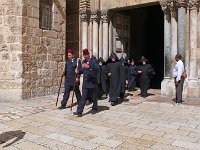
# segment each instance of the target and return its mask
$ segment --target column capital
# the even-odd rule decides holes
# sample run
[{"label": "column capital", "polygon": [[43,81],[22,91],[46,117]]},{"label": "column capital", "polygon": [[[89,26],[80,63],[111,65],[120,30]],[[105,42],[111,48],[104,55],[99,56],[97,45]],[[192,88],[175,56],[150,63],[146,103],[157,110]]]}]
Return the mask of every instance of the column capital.
[{"label": "column capital", "polygon": [[188,6],[187,0],[176,0],[178,7],[179,8],[187,8]]},{"label": "column capital", "polygon": [[101,13],[101,18],[103,22],[104,23],[108,23],[109,21],[109,17],[108,12],[110,11],[106,10],[102,10]]},{"label": "column capital", "polygon": [[199,0],[189,0],[189,6],[190,10],[197,9],[199,8]]},{"label": "column capital", "polygon": [[85,6],[85,8],[80,9],[79,13],[80,15],[81,22],[87,22],[89,19],[89,11],[90,13],[89,8],[88,10]]},{"label": "column capital", "polygon": [[95,21],[98,22],[100,18],[100,11],[98,10],[92,10],[91,13],[91,21]]}]

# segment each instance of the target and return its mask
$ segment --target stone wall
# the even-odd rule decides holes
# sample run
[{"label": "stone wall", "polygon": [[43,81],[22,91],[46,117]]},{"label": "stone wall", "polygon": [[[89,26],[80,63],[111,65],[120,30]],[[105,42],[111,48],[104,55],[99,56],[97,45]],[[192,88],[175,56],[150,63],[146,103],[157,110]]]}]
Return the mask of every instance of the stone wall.
[{"label": "stone wall", "polygon": [[65,0],[53,0],[53,9],[52,30],[43,30],[39,28],[39,0],[26,0],[22,1],[16,0],[0,0],[0,32],[0,55],[0,100],[11,99],[22,99],[20,98],[26,99],[32,97],[45,95],[50,94],[57,92],[58,86],[60,79],[61,78],[57,76],[62,74],[64,64],[65,52],[65,5]]},{"label": "stone wall", "polygon": [[198,75],[199,79],[200,77],[200,11],[198,14],[198,25],[197,29],[198,33],[198,39],[197,48],[198,46],[197,53],[197,63]]},{"label": "stone wall", "polygon": [[19,99],[21,98],[22,90],[22,81],[21,77],[22,69],[22,58],[21,60],[22,52],[22,34],[21,36],[22,30],[22,20],[23,10],[22,12],[23,7],[21,3],[19,1],[11,0],[1,0],[0,3],[0,100],[9,99]]},{"label": "stone wall", "polygon": [[59,80],[61,79],[57,76],[62,74],[63,70],[63,64],[65,56],[65,28],[63,12],[64,9],[59,6],[65,6],[64,0],[60,1],[53,2],[53,11],[52,30],[43,30],[39,28],[39,0],[35,0],[33,4],[30,0],[23,4],[23,10],[24,14],[22,22],[23,29],[22,34],[22,46],[23,44],[22,52],[23,50],[22,58],[23,64],[22,85],[23,89],[22,96],[24,99],[37,96],[41,96],[57,92],[58,86]]}]

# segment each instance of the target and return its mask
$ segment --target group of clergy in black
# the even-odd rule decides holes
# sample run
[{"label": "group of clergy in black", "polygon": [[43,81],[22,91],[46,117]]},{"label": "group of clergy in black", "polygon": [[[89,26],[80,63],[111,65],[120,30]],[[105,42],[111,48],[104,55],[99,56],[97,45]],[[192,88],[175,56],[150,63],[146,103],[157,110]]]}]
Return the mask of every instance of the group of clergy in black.
[{"label": "group of clergy in black", "polygon": [[[128,91],[134,91],[136,86],[137,79],[139,79],[139,84],[141,91],[140,95],[144,98],[148,97],[147,91],[150,85],[150,80],[155,74],[154,70],[146,58],[142,57],[139,64],[135,64],[133,58],[130,62],[125,54],[119,59],[116,53],[112,52],[108,60],[105,61],[101,58],[97,59],[89,53],[88,49],[83,49],[83,56],[84,58],[82,62],[78,59],[74,58],[74,53],[72,49],[68,49],[67,54],[68,58],[65,64],[65,70],[63,74],[65,77],[65,82],[64,86],[65,90],[59,109],[63,109],[67,107],[66,106],[71,91],[74,90],[77,99],[78,105],[77,110],[73,114],[79,117],[81,117],[85,105],[88,99],[93,103],[91,114],[95,114],[98,112],[97,101],[99,99],[104,95],[109,96],[109,101],[113,107],[115,105],[120,101],[118,100],[123,100],[125,95],[126,85],[126,81],[128,81]],[[80,82],[80,75],[83,74],[82,95],[79,88]]]}]

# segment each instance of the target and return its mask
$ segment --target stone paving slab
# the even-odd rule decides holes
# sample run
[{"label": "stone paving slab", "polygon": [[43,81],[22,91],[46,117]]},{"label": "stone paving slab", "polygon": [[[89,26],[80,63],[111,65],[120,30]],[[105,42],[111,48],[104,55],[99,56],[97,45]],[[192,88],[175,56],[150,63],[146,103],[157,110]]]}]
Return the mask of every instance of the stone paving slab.
[{"label": "stone paving slab", "polygon": [[[9,101],[0,101],[0,149],[11,150],[72,150],[141,150],[196,150],[200,149],[200,108],[197,102],[192,103],[193,99],[187,100],[181,105],[174,105],[174,104],[171,98],[161,97],[158,90],[150,90],[151,95],[146,99],[139,97],[139,90],[128,94],[127,100],[115,106],[110,106],[107,99],[103,100],[99,100],[99,112],[95,115],[90,114],[91,105],[86,106],[84,112],[83,117],[79,118],[73,115],[72,112],[76,110],[76,105],[71,113],[70,108],[59,110],[55,107],[56,95],[46,96],[38,98],[34,98],[29,100]],[[70,105],[70,100],[68,105]]]}]

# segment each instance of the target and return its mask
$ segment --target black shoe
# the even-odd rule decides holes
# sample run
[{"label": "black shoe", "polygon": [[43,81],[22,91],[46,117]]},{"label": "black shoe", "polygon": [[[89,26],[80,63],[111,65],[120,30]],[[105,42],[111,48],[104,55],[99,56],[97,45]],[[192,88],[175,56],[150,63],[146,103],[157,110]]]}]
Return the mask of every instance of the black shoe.
[{"label": "black shoe", "polygon": [[82,113],[74,112],[73,113],[74,115],[78,117],[82,117]]},{"label": "black shoe", "polygon": [[58,107],[59,110],[64,109],[66,109],[66,106],[64,106],[60,105],[62,106]]},{"label": "black shoe", "polygon": [[88,105],[92,104],[92,101],[88,101],[87,100],[86,105]]},{"label": "black shoe", "polygon": [[115,103],[113,102],[111,102],[111,106],[115,106]]},{"label": "black shoe", "polygon": [[96,114],[97,112],[97,110],[93,110],[92,109],[91,114]]}]

